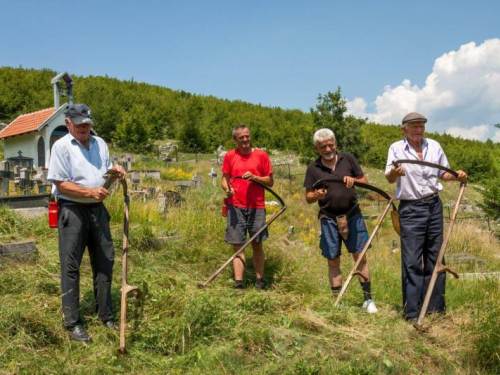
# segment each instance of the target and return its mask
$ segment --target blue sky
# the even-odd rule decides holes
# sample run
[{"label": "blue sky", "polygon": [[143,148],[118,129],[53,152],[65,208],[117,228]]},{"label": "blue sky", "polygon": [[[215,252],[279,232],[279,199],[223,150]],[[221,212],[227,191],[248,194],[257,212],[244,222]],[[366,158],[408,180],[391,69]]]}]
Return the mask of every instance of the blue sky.
[{"label": "blue sky", "polygon": [[[344,96],[351,101],[358,100],[352,108],[354,114],[393,123],[409,104],[405,104],[391,116],[382,114],[382,107],[377,107],[376,100],[388,86],[395,88],[407,80],[422,89],[438,58],[471,42],[479,46],[487,40],[500,38],[500,1],[346,1],[215,1],[82,1],[75,3],[64,1],[0,1],[0,66],[48,68],[77,75],[102,75],[151,83],[179,90],[266,105],[307,110],[316,104],[317,95],[341,87]],[[491,115],[474,123],[450,124],[470,130],[473,126],[488,125],[500,111],[495,107]],[[495,59],[496,49],[490,49],[490,59]],[[446,130],[446,123],[435,129]]]}]

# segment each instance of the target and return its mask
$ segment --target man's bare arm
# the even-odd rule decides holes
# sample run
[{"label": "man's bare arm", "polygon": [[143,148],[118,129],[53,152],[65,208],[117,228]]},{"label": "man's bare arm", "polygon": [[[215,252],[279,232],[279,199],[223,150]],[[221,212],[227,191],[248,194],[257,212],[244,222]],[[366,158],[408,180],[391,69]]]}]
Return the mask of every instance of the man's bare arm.
[{"label": "man's bare arm", "polygon": [[103,201],[110,194],[108,190],[102,187],[94,188],[90,188],[84,187],[69,181],[54,181],[54,185],[55,184],[59,193],[72,197],[79,198],[92,198],[98,201]]}]

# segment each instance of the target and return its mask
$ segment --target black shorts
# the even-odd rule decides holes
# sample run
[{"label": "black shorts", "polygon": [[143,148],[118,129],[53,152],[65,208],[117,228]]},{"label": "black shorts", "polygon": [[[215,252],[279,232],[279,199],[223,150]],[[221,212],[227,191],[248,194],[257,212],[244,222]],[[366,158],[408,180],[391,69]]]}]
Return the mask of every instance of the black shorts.
[{"label": "black shorts", "polygon": [[[266,214],[265,209],[244,208],[231,205],[228,205],[228,209],[227,224],[225,236],[225,241],[230,244],[244,244],[247,240],[247,231],[251,237],[261,229],[265,224]],[[266,227],[254,241],[257,242],[263,242],[268,236],[268,231]]]}]

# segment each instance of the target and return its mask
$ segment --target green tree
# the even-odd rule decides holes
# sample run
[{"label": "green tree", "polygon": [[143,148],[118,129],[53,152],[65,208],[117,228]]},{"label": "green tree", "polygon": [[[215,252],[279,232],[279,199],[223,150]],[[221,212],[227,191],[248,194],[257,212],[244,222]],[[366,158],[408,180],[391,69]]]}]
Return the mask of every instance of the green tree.
[{"label": "green tree", "polygon": [[113,139],[118,147],[135,152],[141,152],[150,151],[152,146],[149,142],[150,136],[149,136],[148,113],[144,106],[136,104],[128,111],[124,111],[113,135]]},{"label": "green tree", "polygon": [[481,206],[486,213],[490,216],[495,219],[500,219],[500,177],[496,177],[496,178],[489,180],[484,191],[482,191],[483,198],[483,202]]},{"label": "green tree", "polygon": [[[366,148],[361,141],[361,126],[366,122],[362,119],[356,118],[350,115],[346,115],[347,109],[346,104],[347,100],[341,96],[341,89],[339,86],[336,92],[328,92],[324,95],[320,94],[318,97],[318,102],[315,109],[311,108],[310,112],[314,126],[314,131],[323,128],[329,128],[334,132],[339,150],[351,153],[358,158],[362,155]],[[308,148],[304,150],[302,161],[303,159],[312,159],[314,154],[312,137],[312,133],[306,141]]]},{"label": "green tree", "polygon": [[186,100],[186,105],[181,110],[181,119],[184,121],[180,128],[179,139],[182,151],[189,152],[201,152],[206,150],[206,144],[200,129],[203,118],[203,107],[199,98],[195,96],[188,96]]}]

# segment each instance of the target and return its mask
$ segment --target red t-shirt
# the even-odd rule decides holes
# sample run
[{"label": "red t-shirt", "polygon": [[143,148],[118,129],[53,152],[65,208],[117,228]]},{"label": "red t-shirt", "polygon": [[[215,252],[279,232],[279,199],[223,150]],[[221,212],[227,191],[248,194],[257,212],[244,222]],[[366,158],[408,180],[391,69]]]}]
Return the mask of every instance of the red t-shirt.
[{"label": "red t-shirt", "polygon": [[271,163],[267,154],[263,151],[255,148],[250,154],[242,154],[238,149],[234,149],[227,152],[224,158],[222,171],[230,181],[231,186],[236,193],[227,201],[231,205],[246,208],[265,208],[265,190],[260,186],[250,181],[241,179],[231,179],[234,177],[241,176],[248,171],[254,175],[261,177],[269,176],[273,173]]}]

